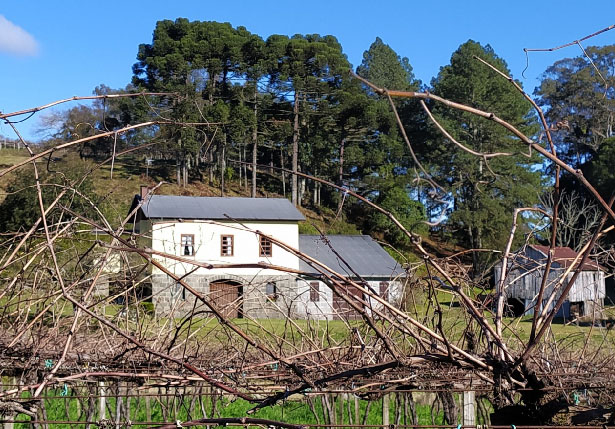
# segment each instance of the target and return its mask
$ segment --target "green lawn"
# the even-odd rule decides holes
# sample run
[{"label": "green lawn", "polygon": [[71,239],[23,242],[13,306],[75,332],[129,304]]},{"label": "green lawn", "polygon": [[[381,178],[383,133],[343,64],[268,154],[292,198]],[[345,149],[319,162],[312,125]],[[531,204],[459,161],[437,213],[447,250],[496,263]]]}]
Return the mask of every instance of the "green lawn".
[{"label": "green lawn", "polygon": [[[204,418],[203,409],[208,418],[231,417],[246,417],[247,413],[254,405],[244,400],[225,397],[217,397],[215,407],[210,396],[200,396],[189,391],[182,393],[181,388],[177,392],[163,388],[159,390],[150,389],[149,395],[160,393],[164,395],[157,398],[152,396],[146,401],[145,392],[141,391],[139,397],[125,398],[123,403],[124,409],[129,411],[131,422],[165,422],[185,421]],[[300,395],[267,408],[260,409],[249,417],[299,424],[315,424],[325,422],[321,397],[311,393],[307,395]],[[48,421],[85,421],[87,416],[88,400],[86,390],[67,388],[48,390],[46,394],[45,406]],[[443,424],[442,412],[436,409],[433,420],[431,406],[432,398],[419,394],[415,394],[417,416],[421,425]],[[348,409],[350,405],[353,421],[355,417],[355,401],[353,396],[329,395],[329,399],[334,406],[336,414],[337,424],[349,423]],[[366,421],[366,425],[382,425],[382,399],[371,400]],[[107,393],[105,418],[112,419],[116,416],[116,400],[108,389]],[[389,421],[395,423],[395,399],[391,396],[389,408]],[[360,419],[364,418],[368,404],[367,400],[359,399]],[[100,421],[99,400],[94,397],[95,413],[91,421]],[[51,428],[74,428],[75,424],[53,424]],[[16,420],[29,421],[29,417],[25,415],[17,415]],[[20,423],[15,428],[25,428],[30,427],[28,423]],[[308,401],[312,402],[314,410],[318,416],[317,420]],[[127,415],[122,414],[121,421],[125,423]],[[130,394],[134,396],[136,391],[132,389]],[[85,396],[76,399],[72,396]],[[409,417],[407,423],[411,423]]]},{"label": "green lawn", "polygon": [[[1,171],[11,166],[28,158],[29,156],[27,150],[4,149],[0,149],[0,171]],[[14,176],[13,174],[9,174],[0,178],[0,204],[5,198],[5,191],[7,186]]]}]

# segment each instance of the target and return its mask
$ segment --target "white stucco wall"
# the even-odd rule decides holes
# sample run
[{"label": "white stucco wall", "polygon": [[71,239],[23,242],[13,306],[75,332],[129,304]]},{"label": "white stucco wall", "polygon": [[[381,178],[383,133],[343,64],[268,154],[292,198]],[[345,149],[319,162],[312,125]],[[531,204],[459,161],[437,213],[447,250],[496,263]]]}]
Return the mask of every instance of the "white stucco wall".
[{"label": "white stucco wall", "polygon": [[[333,306],[333,293],[330,287],[322,282],[305,278],[299,278],[297,281],[297,296],[294,302],[294,311],[299,317],[308,319],[332,319],[336,313],[336,311]],[[400,281],[386,281],[389,283],[388,294],[388,301],[398,306],[403,292]],[[311,301],[310,296],[310,283],[319,283],[319,299],[316,301]],[[376,309],[381,309],[384,305],[370,297],[366,297],[367,304]],[[378,294],[381,280],[373,280],[368,282],[372,289]]]},{"label": "white stucco wall", "polygon": [[[401,281],[400,281],[378,280],[368,281],[369,286],[377,293],[380,294],[380,282],[385,281],[388,283],[388,301],[396,306],[400,305],[403,292],[402,287]],[[370,305],[377,309],[381,309],[383,305],[371,297],[367,297],[367,301],[371,304]]]},{"label": "white stucco wall", "polygon": [[[294,248],[298,248],[298,222],[244,222],[242,226],[235,222],[185,221],[153,221],[151,229],[151,246],[153,250],[170,254],[183,258],[210,264],[252,264],[258,262],[263,262],[292,269],[299,269],[299,261],[297,257],[274,244],[271,257],[259,257],[259,236],[253,231],[258,231],[275,238]],[[222,274],[241,275],[279,275],[284,273],[275,270],[256,268],[224,268],[210,269],[200,268],[192,274],[203,275],[218,275]],[[194,265],[158,256],[154,257],[159,260],[174,274],[182,275],[192,271],[195,267]],[[194,244],[195,252],[194,256],[184,256],[181,241],[181,234],[194,234]],[[233,256],[221,256],[221,235],[232,235],[234,239],[234,247]],[[154,274],[161,272],[154,268]]]},{"label": "white stucco wall", "polygon": [[[299,317],[307,319],[331,319],[333,314],[333,292],[325,283],[314,280],[301,278],[297,280],[297,294],[294,311]],[[319,297],[318,301],[310,301],[310,283],[318,283],[319,287]]]}]

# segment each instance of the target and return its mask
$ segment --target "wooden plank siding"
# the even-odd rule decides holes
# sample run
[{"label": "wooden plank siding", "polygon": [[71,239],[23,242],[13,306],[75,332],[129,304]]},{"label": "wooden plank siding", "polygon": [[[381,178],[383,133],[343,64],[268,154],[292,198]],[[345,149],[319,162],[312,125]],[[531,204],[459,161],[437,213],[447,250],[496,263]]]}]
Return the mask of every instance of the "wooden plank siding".
[{"label": "wooden plank siding", "polygon": [[[504,294],[506,299],[515,298],[523,302],[527,310],[526,314],[532,314],[534,305],[541,286],[546,258],[544,254],[528,246],[524,251],[515,255],[510,259],[504,286]],[[570,291],[567,299],[568,303],[584,302],[583,315],[591,315],[594,309],[601,306],[606,295],[605,290],[605,272],[598,270],[585,270],[580,273]],[[547,301],[566,270],[559,263],[554,262],[549,273],[542,304],[546,305]],[[563,289],[573,277],[574,269],[567,277],[562,286],[557,290],[552,304],[560,298]],[[494,275],[495,285],[499,284],[502,270],[502,261],[494,267]],[[567,309],[563,315],[567,317]],[[570,306],[566,305],[565,310]]]}]

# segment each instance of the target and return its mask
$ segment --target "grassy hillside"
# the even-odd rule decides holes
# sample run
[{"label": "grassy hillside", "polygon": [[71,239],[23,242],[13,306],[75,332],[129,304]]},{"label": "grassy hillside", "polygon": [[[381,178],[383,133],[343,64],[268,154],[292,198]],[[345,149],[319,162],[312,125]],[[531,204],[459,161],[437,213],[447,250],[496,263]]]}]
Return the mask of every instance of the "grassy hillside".
[{"label": "grassy hillside", "polygon": [[[54,176],[55,183],[61,183],[65,176],[76,178],[88,174],[99,208],[112,225],[118,225],[126,216],[133,198],[139,191],[141,185],[155,186],[162,183],[156,192],[162,195],[221,196],[219,185],[215,183],[209,185],[207,178],[203,181],[193,180],[185,187],[179,186],[170,179],[172,175],[169,166],[161,165],[149,168],[148,176],[141,156],[127,156],[116,159],[112,166],[110,162],[100,166],[91,161],[80,159],[76,152],[63,151],[55,153],[51,163],[47,164],[46,160],[39,164],[43,174],[48,168]],[[343,213],[339,214],[325,207],[310,208],[299,208],[307,219],[299,225],[302,233],[317,234],[321,232],[328,234],[360,234],[361,232]],[[28,158],[26,150],[2,149],[0,153],[0,171]],[[224,196],[250,196],[250,190],[240,185],[238,177],[227,181]],[[0,204],[5,198],[6,186],[16,177],[14,172],[0,178]],[[284,196],[270,192],[261,187],[257,191],[259,197],[282,197]]]},{"label": "grassy hillside", "polygon": [[[2,148],[4,149],[0,149],[0,171],[4,170],[4,169],[24,160],[28,158],[28,152],[24,150],[6,149]],[[12,179],[12,175],[9,174],[0,178],[0,204],[5,198],[5,194],[6,188],[8,184]]]}]

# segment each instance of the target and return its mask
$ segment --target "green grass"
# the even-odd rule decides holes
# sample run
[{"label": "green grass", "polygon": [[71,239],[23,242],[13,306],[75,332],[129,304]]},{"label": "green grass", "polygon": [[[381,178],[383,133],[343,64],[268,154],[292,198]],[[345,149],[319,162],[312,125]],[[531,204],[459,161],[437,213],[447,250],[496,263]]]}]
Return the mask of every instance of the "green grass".
[{"label": "green grass", "polygon": [[[4,170],[4,169],[24,160],[29,157],[27,150],[4,149],[0,149],[0,171]],[[7,186],[13,178],[13,174],[9,174],[0,178],[0,204],[5,198],[5,191]]]},{"label": "green grass", "polygon": [[[349,321],[348,324],[340,320],[293,320],[292,324],[284,319],[261,319],[253,321],[248,319],[232,319],[232,324],[257,341],[267,344],[276,344],[280,337],[288,341],[284,346],[294,349],[294,345],[306,340],[303,334],[307,335],[319,344],[326,338],[326,345],[334,346],[350,338],[352,328],[366,329],[366,325],[361,321]],[[179,338],[183,338],[196,332],[194,338],[215,345],[217,340],[217,334],[224,332],[220,340],[224,343],[229,341],[229,336],[234,339],[242,341],[238,335],[213,317],[205,318],[196,318],[190,323],[185,323]],[[164,325],[169,319],[157,318],[155,325]],[[181,323],[182,319],[178,319],[173,322]]]},{"label": "green grass", "polygon": [[19,150],[8,148],[2,148],[0,151],[0,168],[5,168],[11,166],[30,157],[27,151],[23,149]]},{"label": "green grass", "polygon": [[[225,397],[217,397],[215,407],[210,396],[196,397],[189,392],[174,394],[174,390],[150,389],[150,394],[162,393],[171,395],[158,397],[150,397],[148,407],[144,396],[124,399],[124,406],[129,412],[130,422],[169,422],[194,420],[204,418],[203,409],[208,418],[232,417],[246,417],[248,412],[254,405],[244,400]],[[300,395],[267,408],[260,409],[249,417],[299,424],[315,424],[325,422],[322,403],[320,396],[309,394],[318,418],[317,420],[308,403],[308,396]],[[74,390],[67,385],[66,388],[47,390],[45,398],[45,409],[48,421],[85,421],[87,416],[88,398],[76,398],[72,396],[87,396],[87,390],[83,389]],[[432,402],[419,397],[416,404],[417,416],[420,424],[443,424],[443,414],[437,408],[432,420],[432,408],[424,402]],[[338,395],[333,403],[337,417],[337,424],[349,424],[348,405],[350,406],[354,421],[354,400],[352,396],[343,398]],[[366,425],[382,425],[382,400],[379,398],[371,401],[367,415]],[[108,387],[107,393],[105,418],[112,419],[116,416],[116,401]],[[389,408],[389,422],[395,423],[395,399],[391,397]],[[360,419],[362,420],[368,407],[368,400],[359,399]],[[98,398],[94,398],[95,412],[92,421],[100,421]],[[51,428],[74,428],[75,424],[53,424]],[[29,417],[23,414],[16,416],[15,420],[29,421]],[[15,428],[28,428],[30,423],[15,424]],[[128,416],[122,415],[121,421],[125,422]],[[339,412],[341,404],[344,412]],[[407,423],[412,423],[409,416]],[[67,398],[61,397],[64,392]],[[403,407],[400,411],[403,416]]]},{"label": "green grass", "polygon": [[[615,344],[615,330],[596,327],[591,327],[589,323],[583,323],[579,325],[567,323],[561,319],[554,319],[546,335],[558,342],[558,346],[565,347],[571,350],[584,346],[587,336],[589,335],[588,348],[592,350]],[[438,291],[437,298],[443,312],[443,318],[442,323],[444,331],[449,339],[454,342],[461,341],[464,331],[469,325],[470,319],[475,331],[477,325],[460,305],[460,300],[450,292]],[[503,317],[503,335],[505,343],[513,350],[517,349],[528,342],[531,332],[532,316],[517,317]],[[420,292],[414,294],[415,301],[409,300],[408,307],[408,314],[420,321],[424,321],[425,314],[434,315],[435,304],[430,304],[426,296]],[[484,310],[484,315],[490,326],[495,329],[493,313]],[[615,307],[606,307],[603,313],[605,318],[612,317],[615,313]],[[474,288],[466,292],[469,296],[473,297],[480,293],[484,293],[482,289]],[[427,325],[435,330],[435,325],[432,324],[432,317],[427,317]]]}]

